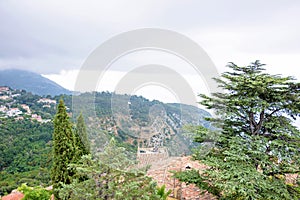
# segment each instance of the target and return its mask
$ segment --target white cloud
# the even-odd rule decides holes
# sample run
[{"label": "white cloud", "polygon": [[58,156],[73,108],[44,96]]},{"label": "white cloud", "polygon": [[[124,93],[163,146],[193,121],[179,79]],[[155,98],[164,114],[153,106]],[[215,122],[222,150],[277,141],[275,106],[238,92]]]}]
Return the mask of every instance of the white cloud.
[{"label": "white cloud", "polygon": [[[300,66],[300,49],[294,48],[295,45],[299,43],[299,38],[295,38],[295,34],[287,32],[286,30],[276,35],[270,35],[272,31],[276,32],[276,28],[272,29],[273,26],[269,26],[268,28],[264,28],[265,32],[251,32],[251,28],[238,28],[234,30],[219,29],[205,30],[205,31],[194,29],[186,32],[186,34],[192,38],[201,46],[206,50],[220,72],[226,71],[225,67],[229,62],[233,62],[239,65],[247,65],[256,60],[260,60],[262,63],[267,64],[266,68],[268,73],[275,74],[281,74],[285,76],[293,76],[300,80],[300,71],[298,70]],[[278,37],[282,37],[280,42],[276,40]]]},{"label": "white cloud", "polygon": [[69,90],[74,91],[74,88],[75,84],[79,71],[80,70],[61,70],[59,74],[45,74],[41,75],[57,83],[65,88]]},{"label": "white cloud", "polygon": [[[156,99],[166,103],[175,102],[180,102],[178,95],[167,85],[163,85],[157,82],[149,82],[146,84],[140,85],[136,85],[135,88],[130,95],[141,95],[147,98],[152,100]],[[133,72],[116,71],[112,70],[107,70],[102,77],[99,77],[98,83],[94,84],[96,85],[95,91],[105,91],[114,92],[118,86],[123,77]],[[54,74],[42,75],[51,80],[56,82],[66,88],[70,90],[75,90],[75,84],[77,80],[77,77],[80,72],[79,70],[63,70],[58,74]],[[197,96],[198,94],[203,93],[208,94],[208,89],[205,84],[202,80],[200,76],[196,74],[192,75],[193,74],[182,74],[182,77],[191,88],[195,98],[197,102],[200,100]],[[137,74],[137,76],[147,76],[147,74]],[[188,102],[181,102],[184,103],[190,103]]]},{"label": "white cloud", "polygon": [[[292,75],[300,79],[300,42],[300,33],[299,14],[300,3],[296,1],[249,1],[245,2],[229,1],[148,1],[141,0],[129,1],[119,1],[115,0],[109,1],[45,1],[41,2],[36,0],[20,1],[0,1],[0,68],[7,68],[14,67],[26,69],[45,74],[44,76],[60,84],[68,89],[73,90],[75,81],[81,65],[91,52],[99,45],[113,36],[122,32],[140,28],[151,27],[174,30],[187,36],[198,43],[208,54],[221,72],[225,70],[224,66],[231,61],[241,65],[246,65],[257,59],[267,64],[268,72],[277,74]],[[133,68],[147,64],[158,64],[167,66],[183,76],[192,87],[195,93],[203,92],[202,80],[190,66],[176,56],[161,52],[143,51],[128,55],[115,63],[100,80],[98,89],[112,91],[121,78]],[[140,93],[151,92],[151,87],[140,88]],[[153,93],[153,98],[158,97],[165,89],[160,92]],[[155,91],[159,90],[156,85]],[[170,99],[174,99],[171,94]]]}]

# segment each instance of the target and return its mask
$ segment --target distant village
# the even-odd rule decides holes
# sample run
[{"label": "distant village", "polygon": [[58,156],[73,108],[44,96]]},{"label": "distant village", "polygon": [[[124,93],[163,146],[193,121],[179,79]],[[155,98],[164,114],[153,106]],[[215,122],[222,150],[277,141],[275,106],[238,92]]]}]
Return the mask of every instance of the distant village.
[{"label": "distant village", "polygon": [[[20,90],[15,90],[5,86],[0,86],[0,118],[13,118],[17,120],[22,120],[26,117],[41,123],[45,123],[51,121],[51,119],[44,119],[39,115],[35,113],[31,110],[29,105],[25,104],[18,104],[16,100],[21,94]],[[55,107],[56,103],[57,103],[56,100],[51,99],[47,98],[40,98],[36,103],[41,105],[44,109],[46,107],[48,108]]]}]

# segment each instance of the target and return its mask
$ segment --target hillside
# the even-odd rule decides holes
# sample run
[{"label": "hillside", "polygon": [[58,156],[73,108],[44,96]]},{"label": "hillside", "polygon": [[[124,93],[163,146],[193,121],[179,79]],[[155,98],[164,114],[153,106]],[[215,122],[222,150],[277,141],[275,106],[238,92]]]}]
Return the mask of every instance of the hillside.
[{"label": "hillside", "polygon": [[8,86],[15,89],[22,89],[33,93],[41,96],[45,95],[49,95],[53,96],[63,94],[70,94],[72,93],[68,90],[62,87],[56,83],[38,74],[31,72],[22,70],[12,69],[8,69],[6,70],[1,70],[0,73],[0,85],[4,86]]},{"label": "hillside", "polygon": [[[193,146],[192,138],[186,137],[182,128],[184,125],[191,124],[204,124],[203,117],[210,115],[205,111],[192,106],[180,104],[167,104],[157,101],[150,101],[140,96],[117,95],[113,93],[103,92],[97,92],[93,93],[85,93],[78,96],[64,95],[63,97],[73,122],[79,112],[83,113],[87,125],[89,138],[94,152],[102,151],[103,147],[111,137],[115,137],[119,145],[124,147],[135,156],[138,145],[148,148],[166,148],[171,156],[176,156],[184,154],[189,154],[190,150]],[[37,185],[45,185],[49,184],[49,170],[51,166],[51,153],[53,125],[51,121],[56,111],[56,104],[62,96],[58,96],[45,98],[22,90],[18,90],[7,87],[0,87],[0,136],[2,139],[0,146],[0,195],[5,194],[25,182],[32,186]],[[86,102],[92,100],[92,107],[87,106]],[[75,106],[75,101],[80,102],[81,107]],[[91,109],[96,110],[96,116],[92,115]],[[127,113],[123,112],[127,106]]]},{"label": "hillside", "polygon": [[[105,92],[98,93],[86,93],[73,97],[73,117],[77,116],[79,112],[82,112],[86,118],[86,122],[90,128],[105,131],[116,136],[120,139],[136,146],[139,142],[140,147],[152,148],[162,146],[167,147],[170,155],[177,156],[190,153],[191,146],[194,146],[193,139],[185,136],[182,128],[186,125],[192,124],[195,125],[203,125],[207,127],[210,125],[203,118],[211,115],[207,112],[194,106],[172,103],[174,104],[166,104],[156,100],[151,101],[141,96],[131,96]],[[103,144],[103,136],[96,135],[92,139],[99,150]]]}]

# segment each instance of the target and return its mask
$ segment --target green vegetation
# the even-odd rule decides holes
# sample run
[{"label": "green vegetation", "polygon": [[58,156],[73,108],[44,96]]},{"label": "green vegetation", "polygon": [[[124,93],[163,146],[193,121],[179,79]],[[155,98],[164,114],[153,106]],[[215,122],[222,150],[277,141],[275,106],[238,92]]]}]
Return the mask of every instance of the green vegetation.
[{"label": "green vegetation", "polygon": [[22,183],[27,183],[31,186],[48,184],[50,177],[48,171],[50,167],[51,163],[51,141],[52,138],[51,133],[53,129],[52,123],[43,123],[33,122],[28,119],[19,121],[9,118],[0,120],[0,136],[1,140],[0,149],[0,195],[3,195],[18,187]]},{"label": "green vegetation", "polygon": [[160,196],[159,197],[163,200],[166,200],[169,195],[170,195],[172,191],[170,190],[166,191],[166,186],[164,185],[160,187],[157,187],[157,189],[156,194]]},{"label": "green vegetation", "polygon": [[[74,148],[76,148],[74,162],[87,152],[91,152],[94,156],[97,152],[102,152],[105,145],[113,136],[118,147],[125,148],[129,157],[134,159],[137,148],[136,130],[141,126],[152,128],[152,122],[149,116],[149,112],[153,106],[158,105],[166,110],[168,118],[163,125],[167,127],[163,129],[168,135],[172,131],[177,134],[173,135],[174,138],[168,138],[165,144],[173,148],[171,153],[181,154],[179,146],[188,150],[189,146],[189,141],[182,138],[180,130],[181,125],[180,122],[181,114],[192,117],[185,118],[188,123],[199,124],[199,119],[203,111],[191,106],[176,104],[166,104],[156,101],[150,101],[142,97],[123,95],[117,95],[113,93],[103,92],[86,93],[76,96],[81,103],[83,113],[80,118],[79,114],[81,106],[77,113],[72,109],[72,96],[68,95],[52,97],[50,96],[43,97],[29,93],[23,90],[16,90],[10,89],[4,94],[0,94],[10,96],[9,99],[0,101],[0,106],[8,109],[13,108],[17,108],[23,113],[15,116],[6,116],[4,112],[0,112],[0,134],[2,141],[0,145],[0,195],[2,196],[9,193],[24,183],[31,187],[38,186],[46,187],[52,184],[50,174],[52,164],[54,160],[52,148],[53,146],[52,135],[54,131],[52,119],[58,110],[55,103],[45,103],[38,101],[44,98],[58,102],[63,97],[66,106],[65,110],[69,115],[74,117],[69,119],[69,128],[71,127],[74,139]],[[118,105],[124,104],[128,105],[129,100],[131,103],[129,117],[121,113],[117,116],[113,115],[111,106],[112,98],[117,102],[116,109],[123,108]],[[96,111],[96,117],[91,115],[91,110],[83,103],[95,95],[94,103]],[[33,114],[47,121],[38,121],[32,118]],[[80,177],[78,174],[79,181],[85,180],[87,176]],[[115,119],[118,117],[122,119],[122,125]],[[27,112],[23,105],[28,106],[31,112]],[[75,127],[75,116],[79,116]],[[79,143],[79,141],[85,143],[84,145]],[[87,141],[92,141],[90,145]]]},{"label": "green vegetation", "polygon": [[[207,165],[208,169],[200,173],[194,169],[174,174],[177,178],[188,183],[194,183],[200,188],[213,194],[219,199],[300,199],[299,177],[300,155],[300,132],[293,124],[293,120],[300,116],[300,84],[290,77],[282,77],[278,75],[271,75],[264,72],[263,65],[257,61],[248,66],[242,68],[232,63],[227,66],[233,71],[223,73],[221,77],[215,79],[224,92],[214,94],[212,98],[202,94],[202,105],[215,111],[217,117],[213,118],[206,112],[187,105],[175,104],[166,104],[156,101],[150,101],[141,97],[102,92],[85,93],[73,98],[80,103],[78,110],[72,110],[72,96],[64,96],[66,106],[61,99],[57,108],[52,104],[37,103],[41,97],[22,90],[13,90],[4,95],[11,95],[8,99],[0,101],[2,109],[18,108],[22,114],[14,116],[10,116],[2,112],[0,116],[0,136],[2,140],[0,147],[0,195],[4,195],[22,184],[18,189],[25,194],[25,199],[49,199],[51,192],[41,188],[53,184],[55,199],[62,199],[166,199],[170,192],[165,190],[165,186],[158,187],[151,178],[146,176],[146,169],[136,169],[132,167],[135,163],[135,157],[138,133],[141,127],[151,133],[153,121],[160,122],[160,129],[166,137],[165,145],[176,155],[189,151],[190,146],[196,147],[193,157]],[[32,118],[33,113],[45,119],[54,119],[53,123],[46,121],[38,121]],[[291,174],[298,175],[298,180],[291,182],[286,181]],[[75,127],[68,116],[78,116]],[[128,114],[121,105],[127,105],[130,109]],[[187,128],[186,133],[180,129],[184,124]],[[164,108],[163,121],[159,118]],[[57,101],[63,97],[58,96],[53,98]],[[94,108],[97,115],[91,114]],[[93,96],[95,97],[93,102],[89,102]],[[200,116],[207,117],[206,122]],[[78,115],[81,108],[83,114]],[[49,172],[52,165],[51,178]],[[26,110],[29,106],[31,113]],[[95,108],[89,107],[92,103]]]},{"label": "green vegetation", "polygon": [[18,188],[18,190],[24,194],[24,198],[23,196],[22,200],[49,200],[51,196],[51,191],[45,189],[39,186],[35,187],[29,187],[25,184],[22,184],[21,187]]},{"label": "green vegetation", "polygon": [[73,168],[68,167],[70,166],[68,165],[77,161],[73,159],[76,158],[76,148],[75,137],[72,129],[72,125],[69,119],[69,117],[66,111],[66,108],[62,99],[61,99],[58,106],[57,112],[54,118],[53,146],[53,161],[51,173],[52,185],[53,183],[54,197],[59,200],[58,191],[62,186],[61,184],[70,184],[75,173]]},{"label": "green vegetation", "polygon": [[[290,77],[282,77],[278,75],[270,75],[264,72],[263,65],[257,61],[246,67],[240,67],[232,63],[227,66],[233,71],[223,73],[221,77],[215,79],[223,90],[224,88],[224,93],[217,93],[210,97],[204,95],[200,95],[203,99],[201,103],[209,109],[214,109],[218,117],[209,119],[218,127],[213,130],[202,127],[198,127],[195,131],[196,136],[195,141],[203,144],[195,151],[194,158],[207,165],[208,169],[201,173],[195,170],[175,174],[178,178],[189,183],[194,183],[201,188],[210,192],[220,199],[259,199],[263,200],[270,199],[300,199],[299,187],[294,183],[286,184],[286,175],[291,174],[299,174],[300,151],[300,132],[293,124],[293,119],[300,115],[300,84],[296,82]],[[207,154],[203,154],[208,143],[216,144]]]},{"label": "green vegetation", "polygon": [[162,188],[159,194],[156,191],[156,183],[150,178],[145,175],[145,170],[132,169],[134,162],[128,158],[126,149],[122,147],[118,147],[113,137],[105,148],[104,151],[98,154],[95,159],[92,159],[90,155],[83,156],[79,163],[70,166],[75,167],[79,176],[86,176],[89,178],[81,182],[79,179],[75,179],[71,184],[64,184],[59,193],[61,199],[68,199],[70,198],[74,200],[89,199],[102,200],[104,199],[127,200],[150,199],[148,200],[163,199],[165,194]]},{"label": "green vegetation", "polygon": [[90,154],[90,143],[88,139],[86,127],[82,113],[81,113],[77,119],[77,122],[75,132],[75,146],[77,147],[76,151],[76,155],[78,159],[78,160],[84,155]]}]

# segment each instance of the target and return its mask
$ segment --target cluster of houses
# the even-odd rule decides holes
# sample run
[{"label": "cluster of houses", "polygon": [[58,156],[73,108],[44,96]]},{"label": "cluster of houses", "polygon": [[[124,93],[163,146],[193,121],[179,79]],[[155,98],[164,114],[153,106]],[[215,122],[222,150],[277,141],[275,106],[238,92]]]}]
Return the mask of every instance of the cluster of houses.
[{"label": "cluster of houses", "polygon": [[[40,115],[33,113],[28,105],[24,104],[15,104],[16,102],[15,98],[22,95],[20,93],[16,93],[16,90],[13,90],[8,87],[4,86],[0,86],[0,118],[5,118],[12,117],[15,119],[19,120],[23,120],[25,116],[30,118],[31,120],[35,120],[39,122],[43,123],[51,121],[50,119],[43,119]],[[53,105],[56,105],[56,100],[54,100],[47,98],[41,98],[36,102],[42,104],[42,107],[46,107],[50,108],[52,104]]]}]

